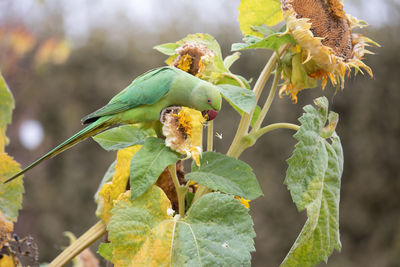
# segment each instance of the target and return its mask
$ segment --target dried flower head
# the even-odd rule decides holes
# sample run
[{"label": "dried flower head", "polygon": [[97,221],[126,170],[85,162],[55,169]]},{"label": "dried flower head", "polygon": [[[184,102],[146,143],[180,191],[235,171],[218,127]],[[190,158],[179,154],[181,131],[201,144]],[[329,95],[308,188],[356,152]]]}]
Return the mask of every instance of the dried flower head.
[{"label": "dried flower head", "polygon": [[334,86],[340,86],[343,90],[344,82],[344,76],[352,67],[361,72],[364,70],[372,77],[372,71],[362,60],[365,54],[372,53],[364,48],[371,44],[378,45],[370,39],[361,35],[352,32],[355,27],[361,28],[366,26],[366,22],[362,22],[348,14],[343,10],[343,4],[338,0],[282,0],[282,9],[284,18],[287,24],[287,33],[291,34],[299,45],[292,47],[288,54],[291,60],[287,61],[284,67],[283,75],[286,81],[280,90],[280,95],[285,94],[289,95],[296,103],[298,91],[308,88],[316,87],[318,79],[322,81],[322,89],[326,86],[328,78]]},{"label": "dried flower head", "polygon": [[170,107],[163,110],[160,119],[163,124],[162,130],[165,137],[165,145],[178,152],[178,153],[185,154],[193,158],[198,166],[200,165],[200,157],[202,150],[201,146],[202,144],[202,129],[205,118],[203,117],[201,112],[196,110],[185,107]]},{"label": "dried flower head", "polygon": [[205,45],[197,43],[185,43],[175,50],[179,54],[172,63],[172,65],[183,70],[184,71],[196,76],[197,75],[201,74],[207,61],[214,56],[214,53],[209,49]]}]

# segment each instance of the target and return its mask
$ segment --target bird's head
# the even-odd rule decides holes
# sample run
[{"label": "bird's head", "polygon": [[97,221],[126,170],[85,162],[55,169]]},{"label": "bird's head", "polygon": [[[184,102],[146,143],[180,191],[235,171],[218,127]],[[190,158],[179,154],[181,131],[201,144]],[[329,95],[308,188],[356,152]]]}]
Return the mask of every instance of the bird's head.
[{"label": "bird's head", "polygon": [[220,93],[217,88],[217,87],[207,82],[202,82],[192,91],[191,100],[191,106],[196,109],[204,112],[209,115],[210,111],[215,111],[210,113],[214,114],[213,115],[213,119],[216,115],[216,114],[221,108],[222,99]]}]

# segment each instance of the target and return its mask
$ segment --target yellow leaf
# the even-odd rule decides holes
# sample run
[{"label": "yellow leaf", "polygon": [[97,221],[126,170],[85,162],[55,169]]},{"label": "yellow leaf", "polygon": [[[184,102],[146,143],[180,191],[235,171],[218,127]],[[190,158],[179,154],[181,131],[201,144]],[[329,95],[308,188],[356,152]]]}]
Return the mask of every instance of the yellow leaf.
[{"label": "yellow leaf", "polygon": [[0,267],[14,267],[15,265],[12,257],[6,255],[2,255],[2,258],[0,258]]},{"label": "yellow leaf", "polygon": [[[12,222],[5,218],[1,211],[0,212],[0,249],[7,243],[10,238],[10,234],[13,230],[13,224]],[[0,265],[1,267],[1,263]]]},{"label": "yellow leaf", "polygon": [[114,200],[116,200],[120,194],[125,192],[128,183],[129,177],[129,173],[130,163],[131,159],[136,152],[141,148],[141,145],[136,145],[118,151],[117,156],[117,160],[115,168],[115,173],[113,176],[112,182],[107,183],[103,185],[98,194],[99,200],[99,207],[96,213],[105,223],[108,223],[111,215],[110,212],[114,205]]},{"label": "yellow leaf", "polygon": [[113,259],[112,260],[116,267],[121,266],[148,266],[152,267],[165,266],[170,266],[174,227],[177,222],[168,212],[171,207],[171,203],[163,191],[158,186],[152,186],[148,191],[135,200],[131,200],[131,193],[128,191],[120,196],[113,210],[113,216],[107,228],[113,251]]},{"label": "yellow leaf", "polygon": [[7,184],[3,184],[4,181],[12,175],[20,171],[20,167],[18,163],[11,157],[5,153],[0,153],[0,210],[3,214],[5,218],[13,222],[17,221],[18,211],[22,205],[22,195],[24,191],[22,180],[22,176]]},{"label": "yellow leaf", "polygon": [[250,28],[254,25],[255,26],[263,25],[272,26],[282,21],[283,17],[281,9],[281,4],[279,0],[241,0],[238,10],[239,10],[239,15],[238,19],[240,23],[240,28],[244,36],[249,34],[257,36],[262,37],[262,34],[254,31]]}]

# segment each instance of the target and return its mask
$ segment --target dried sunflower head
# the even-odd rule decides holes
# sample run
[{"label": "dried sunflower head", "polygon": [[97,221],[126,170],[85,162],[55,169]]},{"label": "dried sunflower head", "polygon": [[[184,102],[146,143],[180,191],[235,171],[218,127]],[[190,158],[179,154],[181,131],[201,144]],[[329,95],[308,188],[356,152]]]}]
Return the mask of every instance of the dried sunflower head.
[{"label": "dried sunflower head", "polygon": [[204,71],[204,68],[208,63],[214,56],[214,52],[209,49],[205,45],[197,43],[185,43],[176,49],[178,55],[172,63],[171,65],[181,69],[184,71],[189,73],[195,76],[201,76]]},{"label": "dried sunflower head", "polygon": [[352,67],[361,72],[364,70],[372,77],[372,71],[362,60],[365,54],[372,53],[364,48],[372,44],[378,45],[370,39],[360,34],[353,33],[353,29],[357,27],[360,28],[367,24],[344,12],[342,2],[338,0],[282,0],[282,9],[284,18],[287,24],[287,33],[291,34],[298,44],[291,48],[286,56],[286,60],[284,60],[283,75],[285,79],[285,83],[280,90],[280,95],[287,94],[296,102],[298,92],[307,88],[312,88],[317,85],[318,79],[322,81],[322,89],[326,86],[328,78],[334,86],[340,86],[343,90],[344,82],[344,76]]},{"label": "dried sunflower head", "polygon": [[[242,86],[236,79],[232,78],[233,74],[229,70],[230,66],[239,58],[240,53],[235,53],[223,59],[220,46],[219,45],[215,38],[208,34],[191,34],[180,40],[175,43],[167,43],[156,46],[154,48],[164,54],[168,55],[169,57],[165,62],[169,65],[176,67],[199,78],[214,84],[232,84],[238,86]],[[246,86],[248,86],[248,82],[243,77],[239,77]]]},{"label": "dried sunflower head", "polygon": [[168,107],[162,111],[160,119],[163,124],[162,131],[164,136],[166,137],[165,144],[173,150],[185,155],[191,156],[199,167],[200,163],[200,156],[202,152],[202,130],[205,119],[200,111],[199,111],[185,107]]}]

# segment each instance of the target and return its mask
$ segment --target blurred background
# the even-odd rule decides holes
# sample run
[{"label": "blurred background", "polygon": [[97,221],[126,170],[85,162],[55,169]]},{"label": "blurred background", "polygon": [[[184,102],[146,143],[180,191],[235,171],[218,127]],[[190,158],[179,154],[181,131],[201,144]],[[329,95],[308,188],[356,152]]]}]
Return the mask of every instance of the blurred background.
[{"label": "blurred background", "polygon": [[[0,69],[15,97],[16,107],[7,134],[11,141],[6,151],[25,166],[79,130],[82,117],[107,103],[109,99],[126,86],[139,74],[164,64],[165,56],[152,49],[155,45],[179,40],[188,34],[199,32],[211,34],[219,41],[224,57],[230,54],[231,43],[242,41],[237,18],[239,1],[223,0],[184,1],[94,0],[77,1],[73,0],[0,0]],[[374,78],[360,75],[346,79],[345,89],[335,95],[335,89],[329,87],[323,92],[318,88],[301,92],[298,104],[293,104],[289,98],[276,98],[265,123],[282,122],[296,123],[303,106],[322,94],[328,97],[332,109],[341,115],[337,131],[342,140],[345,158],[340,207],[340,221],[342,252],[334,252],[326,266],[400,266],[400,178],[399,173],[400,151],[400,52],[400,0],[353,1],[347,0],[344,7],[348,13],[369,22],[370,26],[361,32],[381,44],[381,48],[372,48],[376,55],[367,57],[366,62],[374,71]],[[41,262],[50,261],[69,243],[63,231],[70,231],[79,236],[97,221],[93,196],[103,175],[116,155],[103,150],[92,140],[88,140],[30,171],[25,177],[24,202],[15,231],[20,236],[32,235],[38,244]],[[257,251],[253,255],[253,266],[278,266],[292,245],[306,220],[305,212],[298,213],[283,182],[287,166],[285,160],[290,157],[295,141],[290,130],[279,130],[266,135],[240,157],[252,166],[261,184],[265,196],[250,203],[257,235],[255,242]],[[226,103],[215,122],[217,131],[223,135],[222,140],[215,138],[215,150],[226,153],[240,117]],[[270,54],[267,50],[243,51],[241,59],[232,66],[233,72],[256,80]]]}]

